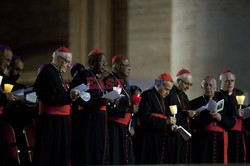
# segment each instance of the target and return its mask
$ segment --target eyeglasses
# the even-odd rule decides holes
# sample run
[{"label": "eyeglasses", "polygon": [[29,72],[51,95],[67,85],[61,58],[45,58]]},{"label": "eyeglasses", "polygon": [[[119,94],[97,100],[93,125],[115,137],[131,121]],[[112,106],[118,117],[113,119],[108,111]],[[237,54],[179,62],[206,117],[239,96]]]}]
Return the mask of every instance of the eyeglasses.
[{"label": "eyeglasses", "polygon": [[6,62],[10,63],[11,61],[12,60],[5,57],[3,56],[5,55],[1,55],[1,57],[3,57]]},{"label": "eyeglasses", "polygon": [[73,63],[71,61],[61,56],[58,56],[65,61],[65,63],[69,64]]},{"label": "eyeglasses", "polygon": [[119,64],[126,67],[131,67],[131,65],[129,64]]},{"label": "eyeglasses", "polygon": [[181,79],[180,80],[184,85],[188,86],[192,86],[194,84],[186,82]]}]

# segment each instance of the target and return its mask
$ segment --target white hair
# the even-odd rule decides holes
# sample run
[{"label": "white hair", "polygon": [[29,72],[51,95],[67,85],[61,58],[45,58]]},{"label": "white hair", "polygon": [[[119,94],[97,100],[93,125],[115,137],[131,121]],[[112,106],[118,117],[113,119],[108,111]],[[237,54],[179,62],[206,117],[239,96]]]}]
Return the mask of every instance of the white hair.
[{"label": "white hair", "polygon": [[186,78],[190,75],[192,75],[190,73],[186,73],[175,77],[175,80],[176,84],[178,79],[184,80]]},{"label": "white hair", "polygon": [[60,56],[64,58],[66,58],[68,56],[72,56],[72,53],[69,53],[56,51],[54,53],[53,51],[52,57],[54,58]]},{"label": "white hair", "polygon": [[235,74],[231,72],[228,72],[220,74],[219,79],[221,81],[224,79],[225,75],[230,74],[232,74],[234,77],[235,79]]}]

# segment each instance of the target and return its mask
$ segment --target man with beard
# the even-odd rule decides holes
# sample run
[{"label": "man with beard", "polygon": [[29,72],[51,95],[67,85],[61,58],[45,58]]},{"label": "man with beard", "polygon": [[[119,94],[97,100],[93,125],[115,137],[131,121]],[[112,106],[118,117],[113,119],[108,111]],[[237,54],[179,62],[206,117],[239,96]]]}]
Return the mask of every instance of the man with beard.
[{"label": "man with beard", "polygon": [[106,59],[102,50],[94,49],[88,54],[88,64],[89,68],[78,72],[73,79],[71,85],[71,89],[83,83],[88,86],[87,92],[90,93],[91,98],[83,100],[82,98],[77,99],[74,103],[72,115],[72,142],[71,165],[100,165],[109,164],[108,157],[108,144],[107,121],[107,110],[106,105],[107,101],[101,97],[106,93],[101,76],[106,70]]},{"label": "man with beard", "polygon": [[190,101],[191,108],[196,110],[200,110],[195,117],[191,120],[191,124],[194,131],[192,139],[193,144],[192,145],[192,163],[222,163],[227,164],[227,153],[225,151],[228,147],[227,143],[228,143],[227,133],[226,129],[231,126],[231,117],[226,115],[225,110],[218,112],[214,112],[214,110],[208,110],[208,107],[204,108],[203,106],[207,105],[210,99],[212,99],[217,102],[219,101],[220,97],[215,94],[217,87],[215,78],[211,76],[208,76],[203,79],[201,83],[201,87],[203,91],[203,95]]},{"label": "man with beard", "polygon": [[161,164],[166,163],[166,157],[168,157],[166,154],[166,150],[169,148],[167,142],[167,132],[171,132],[177,129],[175,124],[176,118],[172,117],[167,113],[169,108],[164,101],[164,98],[169,95],[169,93],[173,86],[173,81],[170,75],[163,73],[155,81],[155,85],[153,89],[149,89],[142,93],[141,98],[142,96],[141,102],[139,106],[139,118],[141,123],[141,127],[143,132],[141,142],[142,146],[141,153],[141,164]]},{"label": "man with beard", "polygon": [[108,91],[110,92],[114,89],[119,89],[123,96],[116,100],[108,106],[108,125],[110,156],[110,164],[115,165],[121,165],[134,164],[134,159],[132,143],[130,135],[128,128],[129,122],[131,118],[131,113],[133,112],[131,104],[131,97],[128,83],[127,83],[126,79],[129,75],[130,71],[130,65],[128,59],[120,55],[117,55],[112,58],[112,73],[104,78],[104,82]]},{"label": "man with beard", "polygon": [[220,90],[216,96],[218,96],[219,100],[224,98],[224,110],[226,111],[220,114],[230,116],[230,119],[226,119],[222,118],[222,121],[227,121],[228,126],[226,126],[228,130],[228,163],[244,163],[246,160],[246,155],[245,148],[244,139],[242,131],[242,116],[243,110],[239,109],[238,108],[237,101],[235,96],[233,93],[234,88],[235,84],[235,74],[230,70],[226,70],[221,73],[220,78]]},{"label": "man with beard", "polygon": [[34,165],[41,166],[47,165],[60,166],[68,166],[70,159],[70,119],[71,103],[79,97],[79,91],[68,91],[64,82],[62,78],[62,74],[66,72],[68,68],[70,68],[72,61],[72,54],[68,48],[64,47],[59,47],[52,55],[52,62],[44,67],[40,72],[37,77],[34,85],[34,89],[38,97],[39,105],[39,115],[37,123],[36,136],[36,141],[34,155]]},{"label": "man with beard", "polygon": [[7,78],[7,77],[4,73],[4,71],[10,63],[13,55],[12,51],[10,47],[6,45],[0,45],[0,75],[2,78],[0,94],[0,122],[3,117],[4,112],[4,108],[8,102],[16,100],[16,96],[11,93],[3,93],[4,83],[4,82]]},{"label": "man with beard", "polygon": [[[26,145],[25,140],[23,134],[23,128],[27,125],[32,123],[33,118],[37,116],[38,113],[36,108],[36,104],[27,101],[23,99],[19,100],[16,100],[16,101],[9,104],[8,110],[6,113],[6,119],[13,127],[15,131],[18,148],[21,152],[20,154],[21,162],[25,164],[25,159],[27,158],[25,155],[26,149]],[[27,88],[23,84],[17,83],[17,82],[19,78],[23,72],[24,68],[24,63],[21,57],[17,55],[14,55],[10,64],[5,71],[7,78],[4,82],[7,83],[14,85],[12,92],[13,91],[18,90]]]},{"label": "man with beard", "polygon": [[[2,81],[1,79],[0,86],[0,125],[5,124],[4,121],[6,121],[6,115],[7,111],[6,107],[8,106],[8,103],[10,103],[16,100],[16,95],[15,95],[11,93],[7,93],[3,92],[4,84],[4,82],[7,76],[3,73],[6,68],[10,63],[13,55],[12,51],[10,47],[6,45],[0,44],[0,74]],[[11,162],[13,161],[8,161],[8,157],[9,158],[4,151],[4,148],[3,148],[1,149],[0,150],[0,165],[11,165]],[[5,133],[1,133],[0,136],[0,146],[4,146],[3,138]],[[8,146],[7,147],[8,149]]]}]

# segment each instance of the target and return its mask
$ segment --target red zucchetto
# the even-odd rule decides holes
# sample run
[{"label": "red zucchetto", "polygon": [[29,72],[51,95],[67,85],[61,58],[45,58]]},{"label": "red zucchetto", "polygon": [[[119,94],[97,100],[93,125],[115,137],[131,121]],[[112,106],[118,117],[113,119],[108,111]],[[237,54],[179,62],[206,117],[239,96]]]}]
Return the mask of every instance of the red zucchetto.
[{"label": "red zucchetto", "polygon": [[179,76],[184,74],[188,74],[192,73],[188,70],[186,69],[182,69],[178,71],[176,75],[177,76]]},{"label": "red zucchetto", "polygon": [[171,81],[172,82],[173,81],[172,77],[168,74],[166,73],[164,73],[158,76],[158,80],[167,81]]},{"label": "red zucchetto", "polygon": [[94,49],[90,51],[88,55],[88,57],[99,54],[103,54],[105,53],[101,50],[97,49]]},{"label": "red zucchetto", "polygon": [[72,54],[69,48],[63,46],[61,47],[60,47],[54,52],[52,56],[54,57],[55,56],[60,56],[64,58],[67,56],[72,56]]},{"label": "red zucchetto", "polygon": [[123,57],[124,56],[118,54],[116,55],[112,58],[112,65],[117,62],[117,61]]},{"label": "red zucchetto", "polygon": [[221,74],[231,73],[234,74],[231,70],[224,70]]}]

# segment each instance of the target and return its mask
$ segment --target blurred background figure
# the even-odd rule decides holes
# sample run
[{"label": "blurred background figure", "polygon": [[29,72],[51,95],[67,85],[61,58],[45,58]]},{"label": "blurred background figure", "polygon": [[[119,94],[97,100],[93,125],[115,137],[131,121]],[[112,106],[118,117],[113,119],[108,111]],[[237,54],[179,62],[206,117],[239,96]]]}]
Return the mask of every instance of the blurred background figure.
[{"label": "blurred background figure", "polygon": [[71,65],[70,72],[72,78],[74,78],[77,74],[79,72],[85,69],[84,65],[83,65],[80,63],[75,63]]}]

